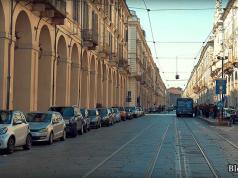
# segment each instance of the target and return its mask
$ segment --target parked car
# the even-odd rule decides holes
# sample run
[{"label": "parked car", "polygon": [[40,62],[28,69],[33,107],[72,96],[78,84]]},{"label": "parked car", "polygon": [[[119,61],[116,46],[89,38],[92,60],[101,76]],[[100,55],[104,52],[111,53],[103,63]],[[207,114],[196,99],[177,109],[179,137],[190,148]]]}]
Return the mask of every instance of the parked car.
[{"label": "parked car", "polygon": [[237,123],[238,121],[238,110],[236,110],[232,113],[231,118],[231,120],[233,124]]},{"label": "parked car", "polygon": [[112,108],[114,112],[115,116],[115,120],[116,122],[120,122],[121,121],[121,117],[120,112],[118,108]]},{"label": "parked car", "polygon": [[15,147],[19,146],[23,146],[24,149],[27,150],[31,149],[32,141],[32,137],[30,132],[29,125],[26,120],[25,115],[20,111],[14,111],[0,110],[0,149],[2,150],[6,150],[7,153],[10,154],[14,152]]},{"label": "parked car", "polygon": [[101,128],[101,119],[100,115],[98,111],[98,109],[88,109],[88,116],[90,120],[90,127],[93,128]]},{"label": "parked car", "polygon": [[84,126],[85,124],[84,131],[85,132],[90,131],[90,120],[88,116],[88,110],[85,108],[80,108],[80,111],[83,117],[84,123],[85,123]]},{"label": "parked car", "polygon": [[114,112],[112,108],[108,108],[110,112],[110,114],[112,115],[113,121],[113,125],[116,121],[116,118],[114,117],[116,117]]},{"label": "parked car", "polygon": [[145,113],[142,107],[139,107],[140,111],[141,111],[141,115],[144,116],[145,114]]},{"label": "parked car", "polygon": [[124,107],[120,107],[118,108],[120,112],[121,120],[125,121],[127,117],[126,116],[126,112]]},{"label": "parked car", "polygon": [[83,117],[81,113],[79,108],[76,106],[53,106],[49,108],[49,111],[55,111],[61,113],[65,121],[66,125],[66,133],[71,136],[76,137],[78,133],[82,135],[84,133],[85,123],[83,119]]},{"label": "parked car", "polygon": [[141,117],[142,115],[142,111],[140,107],[136,107],[136,109],[137,117]]},{"label": "parked car", "polygon": [[109,125],[113,125],[113,115],[112,115],[110,110],[107,108],[98,108],[99,113],[101,118],[101,121],[102,125],[109,126]]},{"label": "parked car", "polygon": [[49,112],[31,112],[26,114],[26,118],[29,125],[32,136],[33,141],[38,142],[47,142],[48,144],[52,144],[54,140],[59,139],[63,142],[66,138],[66,127],[65,122],[61,114],[57,112],[47,111]]},{"label": "parked car", "polygon": [[133,118],[137,118],[138,116],[138,112],[136,108],[137,107],[132,106],[134,107],[129,107],[132,113]]},{"label": "parked car", "polygon": [[125,107],[126,114],[126,118],[129,119],[133,119],[133,117],[130,107]]}]

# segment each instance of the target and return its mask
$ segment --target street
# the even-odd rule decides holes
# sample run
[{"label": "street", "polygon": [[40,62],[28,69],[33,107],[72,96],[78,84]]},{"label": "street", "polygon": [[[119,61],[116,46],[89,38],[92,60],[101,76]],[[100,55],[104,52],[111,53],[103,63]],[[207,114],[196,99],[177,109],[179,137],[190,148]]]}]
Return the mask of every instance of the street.
[{"label": "street", "polygon": [[220,127],[218,130],[216,127],[209,126],[204,122],[195,118],[182,118],[176,119],[174,112],[170,114],[152,114],[139,118],[119,123],[111,127],[104,127],[100,129],[91,130],[90,132],[76,138],[68,138],[65,142],[57,141],[52,145],[40,144],[35,144],[30,151],[22,151],[19,149],[12,155],[0,154],[0,177],[12,178],[51,177],[59,178],[68,177],[93,177],[97,178],[102,177],[116,177],[120,178],[125,177],[201,177],[231,177],[238,176],[238,173],[228,173],[228,164],[238,164],[238,148],[235,148],[238,142],[235,138],[229,136],[230,130],[235,128]]}]

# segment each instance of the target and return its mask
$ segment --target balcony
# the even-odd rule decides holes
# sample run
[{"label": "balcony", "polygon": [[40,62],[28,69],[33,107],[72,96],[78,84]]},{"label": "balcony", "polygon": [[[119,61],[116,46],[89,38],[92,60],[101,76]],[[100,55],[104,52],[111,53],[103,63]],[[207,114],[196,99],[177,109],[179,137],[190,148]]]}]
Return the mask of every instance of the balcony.
[{"label": "balcony", "polygon": [[224,64],[224,73],[228,75],[232,74],[234,70],[234,66],[233,66],[232,62],[228,61]]},{"label": "balcony", "polygon": [[214,64],[213,62],[213,65],[211,67],[211,74],[210,75],[212,78],[216,76],[220,70],[222,68],[217,67],[215,62]]},{"label": "balcony", "polygon": [[194,93],[197,94],[199,93],[200,89],[201,88],[197,85],[196,84],[193,88]]},{"label": "balcony", "polygon": [[136,76],[135,74],[135,77],[137,81],[141,81],[142,79],[142,78],[141,74],[137,74]]},{"label": "balcony", "polygon": [[113,66],[117,66],[117,65],[119,62],[119,57],[117,52],[112,52],[114,53],[111,53],[110,57],[108,63],[109,61],[109,65]]},{"label": "balcony", "polygon": [[108,59],[110,54],[110,47],[108,43],[104,43],[103,45],[99,46],[98,53],[99,58],[101,58]]},{"label": "balcony", "polygon": [[66,17],[66,0],[32,0],[29,2],[32,2],[34,4],[32,8],[33,11],[37,11],[40,12],[40,16],[44,18],[51,18],[53,24],[58,25],[62,25],[64,24],[64,20]]},{"label": "balcony", "polygon": [[98,33],[95,31],[91,29],[84,29],[83,28],[82,33],[83,46],[88,48],[90,50],[95,50],[97,45],[98,45]]},{"label": "balcony", "polygon": [[120,59],[119,57],[118,65],[119,71],[124,74],[126,74],[130,72],[129,69],[128,65],[128,61],[125,59],[121,57]]}]

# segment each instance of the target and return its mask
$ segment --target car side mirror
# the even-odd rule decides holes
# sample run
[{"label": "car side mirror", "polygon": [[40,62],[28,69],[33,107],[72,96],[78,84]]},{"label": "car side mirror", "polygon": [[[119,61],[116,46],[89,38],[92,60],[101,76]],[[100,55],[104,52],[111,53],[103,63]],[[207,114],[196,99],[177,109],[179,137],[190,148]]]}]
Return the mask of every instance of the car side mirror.
[{"label": "car side mirror", "polygon": [[23,122],[19,120],[15,122],[14,121],[14,125],[19,125],[23,123]]}]

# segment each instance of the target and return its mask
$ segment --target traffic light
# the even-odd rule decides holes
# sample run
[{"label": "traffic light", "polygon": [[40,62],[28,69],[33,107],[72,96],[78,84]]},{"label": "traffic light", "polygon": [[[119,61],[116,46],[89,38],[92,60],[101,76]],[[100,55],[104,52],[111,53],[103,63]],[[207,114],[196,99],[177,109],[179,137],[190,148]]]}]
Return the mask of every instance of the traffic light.
[{"label": "traffic light", "polygon": [[180,78],[178,74],[176,74],[175,78],[176,80]]}]

